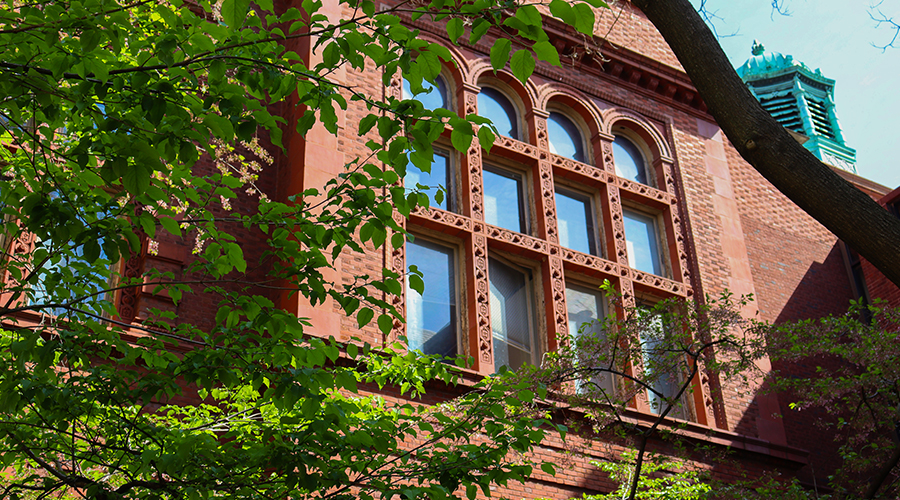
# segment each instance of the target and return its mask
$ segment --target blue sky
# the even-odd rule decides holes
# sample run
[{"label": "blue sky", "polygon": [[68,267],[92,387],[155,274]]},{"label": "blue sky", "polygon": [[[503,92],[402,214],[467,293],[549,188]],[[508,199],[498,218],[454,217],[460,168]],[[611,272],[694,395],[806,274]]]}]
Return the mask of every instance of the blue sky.
[{"label": "blue sky", "polygon": [[[812,69],[820,68],[824,76],[835,80],[835,102],[846,143],[857,150],[857,174],[893,188],[900,186],[900,134],[900,110],[900,36],[895,47],[883,51],[871,44],[884,45],[890,42],[893,32],[886,26],[878,28],[869,15],[871,5],[877,5],[879,0],[783,0],[789,16],[773,13],[770,0],[706,0],[706,9],[717,16],[713,21],[723,48],[734,66],[739,66],[750,57],[750,49],[754,38],[764,44],[767,50],[791,55]],[[882,0],[880,10],[900,23],[900,0]],[[695,6],[700,4],[700,0],[692,0]]]}]

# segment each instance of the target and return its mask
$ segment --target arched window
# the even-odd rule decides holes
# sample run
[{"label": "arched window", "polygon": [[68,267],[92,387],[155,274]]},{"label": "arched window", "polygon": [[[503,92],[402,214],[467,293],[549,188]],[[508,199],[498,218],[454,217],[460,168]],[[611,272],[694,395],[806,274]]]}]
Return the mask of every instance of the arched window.
[{"label": "arched window", "polygon": [[478,115],[490,119],[501,135],[520,140],[516,109],[512,102],[501,92],[491,87],[483,87],[478,95]]},{"label": "arched window", "polygon": [[618,176],[640,183],[649,185],[650,184],[647,174],[647,170],[644,159],[639,148],[635,143],[621,135],[616,135],[613,144],[613,149],[616,172]]},{"label": "arched window", "polygon": [[563,114],[558,112],[550,112],[548,119],[548,130],[550,150],[552,153],[563,156],[586,164],[586,157],[584,149],[584,142],[579,129],[574,122]]},{"label": "arched window", "polygon": [[438,75],[435,79],[435,86],[423,80],[422,85],[424,90],[417,94],[413,94],[409,81],[404,78],[402,84],[402,99],[414,99],[422,103],[425,108],[431,110],[439,108],[450,109],[449,101],[447,97],[447,86],[442,76]]}]

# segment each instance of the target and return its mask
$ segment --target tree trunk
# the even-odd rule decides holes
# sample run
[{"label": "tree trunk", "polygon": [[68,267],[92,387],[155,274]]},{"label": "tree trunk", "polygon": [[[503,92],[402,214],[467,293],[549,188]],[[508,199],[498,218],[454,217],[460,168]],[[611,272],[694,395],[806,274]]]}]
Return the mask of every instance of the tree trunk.
[{"label": "tree trunk", "polygon": [[793,202],[868,260],[896,285],[900,287],[900,221],[865,194],[844,180],[791,137],[784,128],[763,109],[738,76],[710,30],[688,0],[632,0],[633,4],[643,11],[668,43],[694,84],[719,126],[744,159]]}]

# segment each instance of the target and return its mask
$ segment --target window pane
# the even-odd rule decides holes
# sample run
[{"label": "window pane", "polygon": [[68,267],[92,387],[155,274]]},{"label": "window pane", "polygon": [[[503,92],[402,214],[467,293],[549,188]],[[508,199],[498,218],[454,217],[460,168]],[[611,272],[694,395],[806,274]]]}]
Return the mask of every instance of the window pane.
[{"label": "window pane", "polygon": [[[605,311],[602,293],[598,290],[568,285],[566,289],[566,300],[569,331],[577,338],[581,349],[578,362],[588,367],[603,368],[613,368],[615,360],[610,358],[608,350],[603,344],[606,335],[601,328],[602,322],[605,315]],[[610,372],[598,372],[590,378],[590,385],[586,380],[577,382],[576,389],[580,392],[592,392],[600,399],[605,401],[601,389],[610,400],[615,400],[614,377]],[[591,340],[582,340],[589,336]]]},{"label": "window pane", "polygon": [[529,281],[531,275],[519,271],[494,259],[489,259],[490,303],[491,324],[493,333],[494,363],[497,368],[504,365],[516,370],[525,363],[534,363],[535,346]]},{"label": "window pane", "polygon": [[556,205],[560,245],[574,250],[593,255],[597,255],[596,250],[591,203],[589,197],[571,192],[556,190]]},{"label": "window pane", "polygon": [[512,103],[499,91],[490,87],[483,87],[478,95],[478,115],[490,119],[501,135],[516,139],[520,139],[517,126],[517,117],[516,110]]},{"label": "window pane", "polygon": [[455,280],[455,269],[452,249],[418,239],[414,242],[406,242],[407,265],[414,266],[424,274],[425,285],[424,294],[420,294],[407,285],[407,336],[410,350],[418,350],[426,354],[437,354],[445,356],[453,356],[457,354],[457,324]]},{"label": "window pane", "polygon": [[[450,157],[448,152],[435,148],[430,173],[423,172],[411,162],[407,166],[407,172],[404,178],[404,185],[408,192],[415,189],[417,185],[430,186],[426,189],[420,191],[428,195],[430,206],[435,206],[447,210],[452,210],[454,206],[449,202],[452,198],[452,188],[450,174]],[[435,195],[438,191],[438,186],[443,187],[443,198],[439,204],[436,200]]]},{"label": "window pane", "polygon": [[644,184],[649,184],[647,177],[643,158],[637,146],[629,140],[621,136],[616,136],[613,145],[614,159],[616,171],[618,176]]},{"label": "window pane", "polygon": [[[681,382],[679,374],[681,367],[679,355],[674,348],[666,345],[666,334],[667,326],[659,315],[648,316],[651,312],[644,310],[647,315],[646,325],[640,335],[644,368],[644,375],[652,390],[647,390],[648,401],[652,413],[659,414],[665,411],[667,403],[665,399],[671,400],[678,392]],[[683,402],[676,401],[671,404],[678,405],[668,415],[675,418],[689,419],[689,413]]]},{"label": "window pane", "polygon": [[425,108],[431,110],[439,108],[449,109],[446,97],[446,85],[442,77],[438,76],[435,80],[436,86],[428,82],[423,80],[422,84],[424,91],[414,95],[411,90],[410,83],[404,78],[402,84],[402,99],[414,99],[422,103]]},{"label": "window pane", "polygon": [[586,162],[581,134],[575,124],[563,114],[555,112],[551,112],[548,119],[548,126],[550,150],[552,153],[570,158],[580,162]]},{"label": "window pane", "polygon": [[658,245],[658,236],[655,218],[629,210],[623,210],[628,259],[630,267],[656,275],[662,276],[662,269]]},{"label": "window pane", "polygon": [[490,224],[508,229],[513,231],[525,233],[527,230],[525,222],[523,187],[523,181],[521,175],[499,169],[490,168],[486,166],[483,173],[485,221]]}]

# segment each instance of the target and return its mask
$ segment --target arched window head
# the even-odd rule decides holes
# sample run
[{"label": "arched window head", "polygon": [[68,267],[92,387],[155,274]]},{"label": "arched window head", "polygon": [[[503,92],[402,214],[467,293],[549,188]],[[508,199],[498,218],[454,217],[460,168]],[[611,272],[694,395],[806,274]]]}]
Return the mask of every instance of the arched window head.
[{"label": "arched window head", "polygon": [[639,148],[635,143],[621,135],[616,135],[613,144],[613,149],[616,172],[618,176],[643,184],[650,185],[644,158]]},{"label": "arched window head", "polygon": [[414,99],[420,102],[426,109],[433,110],[439,108],[450,109],[447,90],[447,86],[442,76],[438,75],[435,79],[435,86],[424,80],[422,82],[423,91],[416,94],[412,93],[410,82],[404,78],[402,84],[402,99]]},{"label": "arched window head", "polygon": [[508,98],[501,92],[491,87],[483,87],[478,95],[478,115],[490,119],[501,135],[520,140],[516,108]]},{"label": "arched window head", "polygon": [[574,122],[563,114],[558,112],[550,112],[547,122],[548,128],[550,151],[555,154],[569,158],[583,163],[587,163],[584,147],[584,142],[579,129]]}]

